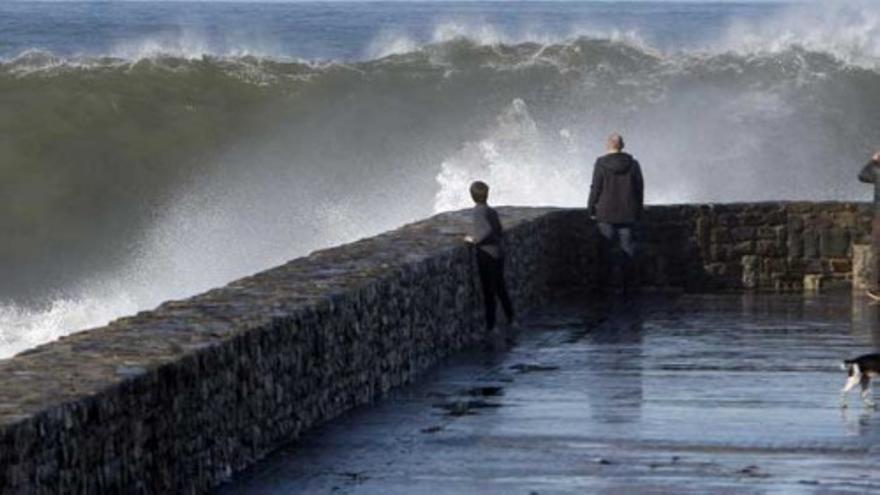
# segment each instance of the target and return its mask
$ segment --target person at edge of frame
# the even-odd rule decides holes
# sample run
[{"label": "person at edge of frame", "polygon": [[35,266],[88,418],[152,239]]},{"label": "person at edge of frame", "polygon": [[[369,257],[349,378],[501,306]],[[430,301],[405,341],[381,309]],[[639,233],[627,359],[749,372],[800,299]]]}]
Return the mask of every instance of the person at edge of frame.
[{"label": "person at edge of frame", "polygon": [[878,181],[878,169],[880,169],[880,151],[877,151],[859,173],[858,178],[861,182],[874,184],[874,215],[872,223],[872,248],[874,255],[873,280],[867,294],[873,299],[880,301],[880,181]]}]

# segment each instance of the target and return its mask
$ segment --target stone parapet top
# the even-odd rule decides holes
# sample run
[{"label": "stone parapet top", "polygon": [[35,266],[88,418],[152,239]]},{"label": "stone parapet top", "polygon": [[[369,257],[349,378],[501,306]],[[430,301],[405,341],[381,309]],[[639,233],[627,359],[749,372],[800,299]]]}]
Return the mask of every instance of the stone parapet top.
[{"label": "stone parapet top", "polygon": [[[380,235],[333,248],[320,250],[277,267],[232,282],[226,286],[183,300],[165,302],[154,310],[116,320],[103,327],[77,332],[0,362],[0,428],[62,403],[78,401],[184,356],[221,343],[254,328],[269,324],[276,318],[293,318],[317,306],[333,304],[334,298],[346,295],[447,250],[464,248],[462,242],[469,216],[465,210],[440,214]],[[515,230],[517,226],[557,210],[551,208],[500,207],[499,213],[507,229]]]}]

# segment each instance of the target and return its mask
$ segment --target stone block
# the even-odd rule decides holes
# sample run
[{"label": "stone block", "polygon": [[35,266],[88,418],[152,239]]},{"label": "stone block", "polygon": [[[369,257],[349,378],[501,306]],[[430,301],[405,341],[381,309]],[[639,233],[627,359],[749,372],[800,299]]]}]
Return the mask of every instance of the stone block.
[{"label": "stone block", "polygon": [[777,245],[776,241],[760,240],[756,244],[755,251],[757,255],[764,257],[775,257],[784,255],[783,250]]},{"label": "stone block", "polygon": [[744,256],[741,258],[742,272],[742,286],[747,289],[754,289],[758,287],[760,283],[760,260],[758,256],[752,256]]},{"label": "stone block", "polygon": [[717,215],[715,221],[716,225],[721,227],[732,228],[740,224],[739,215],[733,212],[728,213],[721,213]]},{"label": "stone block", "polygon": [[828,270],[833,274],[844,274],[851,273],[853,268],[851,260],[848,258],[844,259],[832,259],[828,260]]},{"label": "stone block", "polygon": [[803,268],[804,274],[809,274],[824,273],[823,260],[817,258],[815,259],[810,259],[804,260]]},{"label": "stone block", "polygon": [[853,229],[857,227],[859,217],[857,211],[850,209],[846,209],[846,210],[834,213],[832,216],[833,222],[835,226],[848,229]]},{"label": "stone block", "polygon": [[778,245],[782,247],[786,246],[788,238],[788,229],[786,225],[781,225],[774,228],[774,238]]},{"label": "stone block", "polygon": [[711,222],[708,216],[700,214],[696,220],[696,241],[702,252],[703,256],[707,256],[711,241]]},{"label": "stone block", "polygon": [[751,240],[736,243],[733,247],[732,251],[735,256],[742,256],[751,255],[756,253],[755,241]]},{"label": "stone block", "polygon": [[785,258],[762,258],[762,264],[764,269],[771,273],[788,274],[790,271],[790,266],[788,262]]},{"label": "stone block", "polygon": [[790,214],[803,214],[810,213],[816,210],[816,204],[811,202],[790,202],[792,203],[787,203],[786,208]]},{"label": "stone block", "polygon": [[850,235],[848,229],[837,227],[832,227],[821,231],[820,238],[820,255],[823,257],[845,257],[848,253],[850,245]]},{"label": "stone block", "polygon": [[872,288],[877,280],[876,267],[876,259],[877,253],[874,252],[871,245],[861,244],[856,244],[852,246],[852,279],[853,289],[862,291]]},{"label": "stone block", "polygon": [[760,240],[777,240],[777,230],[785,227],[769,225],[761,225],[756,228],[755,233],[755,237]]},{"label": "stone block", "polygon": [[812,292],[821,291],[823,284],[824,276],[820,274],[809,274],[804,276],[803,281],[803,289],[806,291]]},{"label": "stone block", "polygon": [[728,243],[733,242],[733,238],[730,229],[723,227],[716,227],[711,230],[710,240],[714,244],[724,244]]},{"label": "stone block", "polygon": [[739,227],[735,227],[730,231],[732,240],[737,243],[745,241],[751,241],[755,239],[756,235],[756,228],[748,226],[741,226]]},{"label": "stone block", "polygon": [[802,256],[806,258],[813,259],[820,257],[820,239],[819,232],[811,229],[805,229],[802,234]]},{"label": "stone block", "polygon": [[795,258],[789,257],[785,258],[786,272],[799,279],[801,279],[806,267],[806,261],[801,258]]},{"label": "stone block", "polygon": [[712,244],[710,248],[709,253],[709,260],[715,262],[721,262],[730,260],[732,257],[732,249],[727,245]]},{"label": "stone block", "polygon": [[715,262],[717,263],[710,263],[706,264],[704,268],[706,272],[710,275],[717,276],[724,276],[727,272],[727,264],[725,263]]},{"label": "stone block", "polygon": [[804,257],[804,240],[802,231],[797,231],[789,230],[789,233],[786,244],[787,248],[787,253],[790,258],[800,258]]},{"label": "stone block", "polygon": [[775,208],[771,211],[767,212],[762,221],[761,225],[776,225],[785,224],[788,219],[788,212],[781,208]]}]

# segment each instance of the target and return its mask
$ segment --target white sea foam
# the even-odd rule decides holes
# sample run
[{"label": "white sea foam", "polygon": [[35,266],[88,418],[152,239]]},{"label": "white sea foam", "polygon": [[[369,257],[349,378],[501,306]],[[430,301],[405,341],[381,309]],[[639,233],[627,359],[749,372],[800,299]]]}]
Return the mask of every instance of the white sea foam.
[{"label": "white sea foam", "polygon": [[414,39],[408,35],[392,31],[383,31],[368,45],[366,52],[367,59],[378,59],[390,56],[414,52],[420,48],[420,44]]},{"label": "white sea foam", "polygon": [[[165,56],[193,60],[200,59],[206,55],[214,54],[214,49],[205,37],[192,32],[186,32],[154,36],[120,43],[109,52],[110,57],[132,60],[139,60]],[[245,55],[249,53],[248,49],[240,52]]]},{"label": "white sea foam", "polygon": [[53,300],[46,308],[36,310],[9,304],[0,305],[0,319],[3,323],[3,330],[0,334],[0,358],[4,358],[37,345],[54,340],[75,330],[89,329],[103,324],[116,317],[135,312],[143,307],[129,297],[125,289],[116,293],[106,292],[94,287],[89,294],[80,298],[61,298]]},{"label": "white sea foam", "polygon": [[555,32],[534,28],[517,31],[507,31],[491,23],[462,20],[453,21],[447,20],[435,24],[429,37],[421,39],[411,33],[407,33],[399,30],[383,31],[372,40],[364,54],[370,59],[416,52],[430,46],[465,40],[479,46],[512,45],[524,43],[535,43],[546,46],[561,44],[568,44],[580,38],[609,41],[633,46],[648,51],[655,51],[639,32],[635,30],[606,29],[587,26],[573,26],[561,32]]},{"label": "white sea foam", "polygon": [[549,140],[543,136],[529,112],[527,104],[522,99],[515,99],[498,117],[495,125],[482,139],[465,143],[459,151],[441,164],[441,170],[436,178],[439,188],[433,205],[436,212],[467,207],[472,204],[467,188],[472,181],[483,180],[491,184],[493,204],[529,204],[575,206],[583,201],[586,168],[582,166],[568,130],[563,128],[558,131],[558,139]]},{"label": "white sea foam", "polygon": [[122,41],[113,46],[107,54],[92,54],[134,61],[153,58],[168,57],[190,60],[198,60],[207,56],[225,58],[254,57],[285,60],[296,59],[283,52],[278,41],[259,33],[231,30],[220,33],[209,33],[197,25],[167,26],[163,31],[146,36]]},{"label": "white sea foam", "polygon": [[717,43],[716,50],[729,50],[741,54],[757,54],[780,53],[795,47],[818,53],[827,53],[848,64],[876,69],[880,64],[880,3],[875,0],[828,0],[821,2],[814,2],[790,7],[781,13],[758,22],[738,21],[731,25],[726,33]]}]

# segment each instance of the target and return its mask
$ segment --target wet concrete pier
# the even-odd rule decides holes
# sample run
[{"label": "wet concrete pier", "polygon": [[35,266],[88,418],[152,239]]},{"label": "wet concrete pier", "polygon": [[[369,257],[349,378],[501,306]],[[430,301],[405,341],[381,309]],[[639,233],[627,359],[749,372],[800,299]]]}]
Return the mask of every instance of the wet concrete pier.
[{"label": "wet concrete pier", "polygon": [[651,296],[629,305],[611,301],[587,304],[575,299],[542,310],[521,323],[516,345],[509,349],[458,356],[416,384],[371,407],[361,408],[312,432],[219,488],[220,494],[409,494],[742,493],[861,493],[880,491],[880,413],[863,407],[854,391],[845,410],[839,406],[839,390],[845,378],[838,361],[880,346],[877,330],[878,307],[848,294],[813,296],[763,295]]}]

